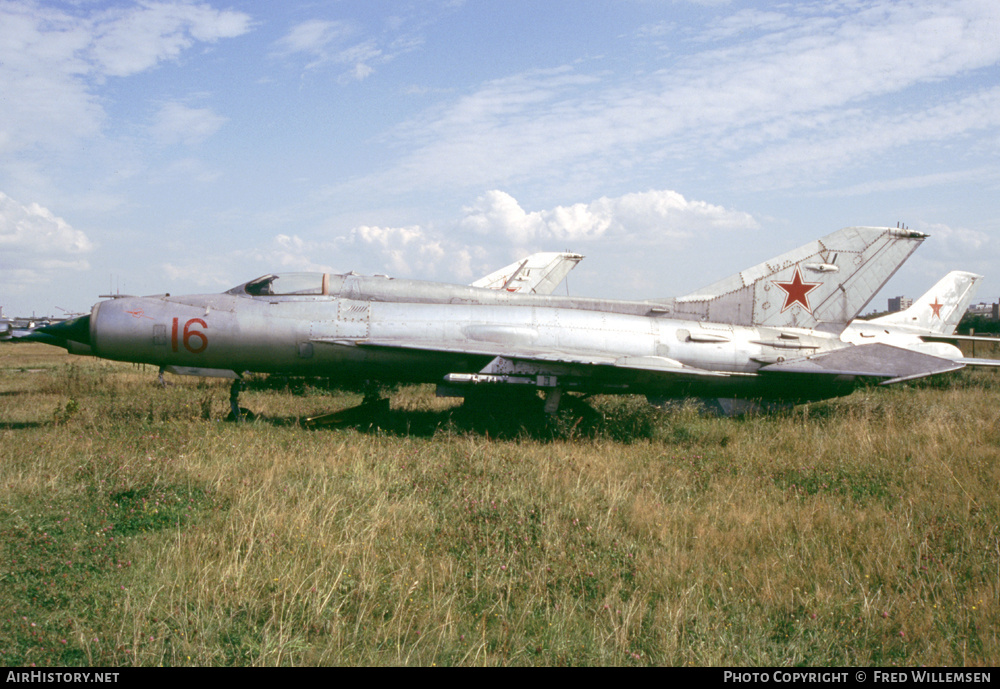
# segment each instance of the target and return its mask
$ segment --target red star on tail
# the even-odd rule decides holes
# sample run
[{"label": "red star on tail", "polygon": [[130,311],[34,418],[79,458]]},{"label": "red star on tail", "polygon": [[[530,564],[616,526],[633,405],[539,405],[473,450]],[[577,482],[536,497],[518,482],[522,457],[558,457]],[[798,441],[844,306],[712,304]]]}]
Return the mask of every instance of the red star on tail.
[{"label": "red star on tail", "polygon": [[929,305],[933,312],[933,315],[937,316],[940,320],[941,317],[940,314],[940,310],[944,304],[939,303],[938,299],[936,297],[934,302]]},{"label": "red star on tail", "polygon": [[807,297],[808,293],[820,286],[823,283],[810,283],[804,282],[797,266],[794,277],[791,282],[775,282],[773,283],[786,292],[786,296],[782,311],[783,312],[792,306],[793,304],[798,303],[811,313],[811,308]]}]

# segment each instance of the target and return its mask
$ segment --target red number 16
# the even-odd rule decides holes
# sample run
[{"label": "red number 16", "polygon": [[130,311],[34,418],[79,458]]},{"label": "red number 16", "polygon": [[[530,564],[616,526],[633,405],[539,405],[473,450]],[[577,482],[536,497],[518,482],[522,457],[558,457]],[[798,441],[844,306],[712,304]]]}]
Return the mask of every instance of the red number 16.
[{"label": "red number 16", "polygon": [[[198,317],[187,321],[184,325],[180,340],[184,348],[190,352],[196,354],[206,350],[208,343],[208,339],[206,334],[200,330],[192,329],[192,325],[199,325],[203,328],[207,328],[207,323]],[[174,352],[179,352],[179,321],[176,316],[172,322],[171,347]],[[199,342],[196,347],[191,340],[196,338]]]}]

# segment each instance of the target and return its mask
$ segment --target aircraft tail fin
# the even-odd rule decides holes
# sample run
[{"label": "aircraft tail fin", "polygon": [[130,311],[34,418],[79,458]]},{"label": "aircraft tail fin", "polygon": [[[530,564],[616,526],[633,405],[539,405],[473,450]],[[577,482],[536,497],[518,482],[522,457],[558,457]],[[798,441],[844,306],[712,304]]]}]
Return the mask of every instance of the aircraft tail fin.
[{"label": "aircraft tail fin", "polygon": [[675,300],[676,316],[753,326],[813,328],[837,333],[853,320],[928,235],[906,229],[878,227],[852,227],[845,228]]},{"label": "aircraft tail fin", "polygon": [[950,335],[954,333],[958,324],[976,293],[983,276],[963,271],[951,271],[915,302],[905,310],[870,320],[869,323],[918,328],[922,330],[943,335]]},{"label": "aircraft tail fin", "polygon": [[578,254],[563,252],[543,252],[530,255],[483,277],[470,284],[474,287],[480,287],[511,292],[530,293],[545,295],[551,294],[567,275],[584,257]]}]

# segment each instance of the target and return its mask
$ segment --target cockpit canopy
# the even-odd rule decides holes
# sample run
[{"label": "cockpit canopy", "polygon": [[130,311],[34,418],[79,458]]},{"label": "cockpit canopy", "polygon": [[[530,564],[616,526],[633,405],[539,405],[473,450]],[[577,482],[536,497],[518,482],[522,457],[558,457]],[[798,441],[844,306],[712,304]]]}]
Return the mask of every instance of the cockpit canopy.
[{"label": "cockpit canopy", "polygon": [[343,281],[343,276],[336,275],[332,276],[326,273],[308,272],[295,272],[293,273],[271,274],[262,276],[229,290],[233,294],[246,294],[252,296],[324,295],[337,294]]}]

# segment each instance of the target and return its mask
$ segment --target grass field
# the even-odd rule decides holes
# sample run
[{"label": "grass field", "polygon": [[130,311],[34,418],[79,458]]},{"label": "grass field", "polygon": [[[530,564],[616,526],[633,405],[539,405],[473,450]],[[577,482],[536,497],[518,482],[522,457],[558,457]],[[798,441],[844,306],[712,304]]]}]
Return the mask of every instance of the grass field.
[{"label": "grass field", "polygon": [[298,420],[358,403],[357,394],[253,384],[240,401],[259,415],[250,423],[227,423],[228,383],[175,377],[161,390],[154,369],[74,357],[42,345],[1,345],[0,354],[0,663],[7,665],[778,665],[996,665],[1000,659],[1000,450],[1000,384],[994,372],[956,374],[915,386],[862,390],[847,398],[744,419],[703,418],[691,405],[663,413],[631,398],[596,399],[599,417],[581,422],[568,413],[552,424],[473,418],[424,387],[399,389],[378,428],[304,428]]}]

